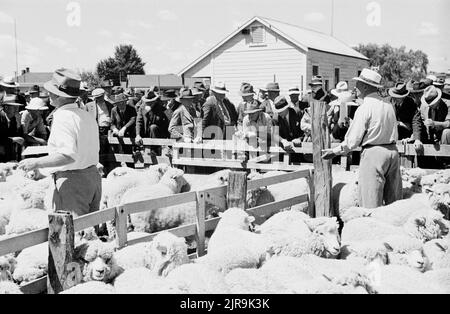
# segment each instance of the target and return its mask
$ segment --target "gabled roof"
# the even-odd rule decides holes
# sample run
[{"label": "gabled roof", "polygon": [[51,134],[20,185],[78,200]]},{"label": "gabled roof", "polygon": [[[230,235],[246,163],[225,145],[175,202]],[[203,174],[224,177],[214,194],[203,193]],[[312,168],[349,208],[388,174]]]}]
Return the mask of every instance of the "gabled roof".
[{"label": "gabled roof", "polygon": [[128,87],[149,87],[153,86],[170,87],[182,87],[182,81],[181,77],[174,74],[167,74],[163,75],[128,75]]},{"label": "gabled roof", "polygon": [[53,73],[51,72],[26,72],[26,73],[19,76],[18,78],[18,82],[19,84],[24,83],[34,84],[38,85],[45,82],[49,81],[52,79]]},{"label": "gabled roof", "polygon": [[368,60],[368,58],[341,41],[329,35],[323,33],[298,26],[267,18],[256,16],[249,20],[227,37],[179,72],[179,76],[183,74],[200,62],[229,40],[238,34],[244,29],[254,22],[259,22],[287,40],[299,48],[306,51],[312,49],[361,59]]}]

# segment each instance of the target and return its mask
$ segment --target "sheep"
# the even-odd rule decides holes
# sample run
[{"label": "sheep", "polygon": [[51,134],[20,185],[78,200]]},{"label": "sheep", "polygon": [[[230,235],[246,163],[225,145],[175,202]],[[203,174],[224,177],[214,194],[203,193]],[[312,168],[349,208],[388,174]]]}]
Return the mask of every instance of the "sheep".
[{"label": "sheep", "polygon": [[[291,210],[286,212],[278,213],[267,221],[268,226],[264,226],[266,223],[261,226],[261,233],[267,246],[267,251],[274,255],[298,257],[305,254],[313,254],[327,258],[336,258],[340,251],[340,239],[338,229],[339,227],[336,218],[305,219],[305,216],[296,214]],[[278,225],[271,221],[278,221]]]},{"label": "sheep", "polygon": [[269,277],[266,273],[261,271],[261,269],[247,269],[237,268],[229,272],[225,277],[225,281],[229,289],[231,294],[288,294],[293,292],[286,288],[281,280],[269,278]]},{"label": "sheep", "polygon": [[10,163],[0,163],[0,182],[5,182],[7,177],[13,174],[13,171],[17,169],[18,164],[16,163],[8,162]]},{"label": "sheep", "polygon": [[440,212],[432,211],[410,216],[403,226],[398,226],[373,218],[357,218],[346,223],[342,232],[342,242],[346,243],[358,241],[377,240],[381,240],[388,236],[395,235],[401,236],[406,235],[420,240],[424,242],[437,238],[441,238],[449,232],[442,222],[443,215]]},{"label": "sheep", "polygon": [[434,209],[439,211],[443,213],[446,220],[450,220],[450,184],[444,184],[440,183],[435,185],[432,187],[426,188],[426,192],[428,193],[430,206]]},{"label": "sheep", "polygon": [[33,208],[18,210],[12,212],[10,218],[8,225],[5,228],[5,233],[8,235],[16,235],[48,227],[48,212],[41,209]]},{"label": "sheep", "polygon": [[112,285],[97,281],[90,281],[88,282],[79,284],[71,288],[61,292],[58,294],[115,294],[115,290],[113,286]]},{"label": "sheep", "polygon": [[23,294],[23,293],[18,285],[11,281],[0,281],[0,295],[7,294]]},{"label": "sheep", "polygon": [[169,166],[165,164],[159,164],[157,165],[151,166],[147,169],[143,171],[133,171],[121,176],[111,176],[105,180],[103,195],[104,201],[107,205],[107,207],[113,207],[121,204],[123,195],[130,189],[140,186],[147,186],[157,184],[165,173],[169,168]]},{"label": "sheep", "polygon": [[429,271],[423,274],[424,283],[425,282],[429,283],[435,287],[440,291],[440,293],[446,294],[450,294],[450,268],[444,268],[442,269],[441,269]]},{"label": "sheep", "polygon": [[[186,212],[182,206],[172,206],[165,208],[161,208],[140,213],[130,215],[131,224],[136,232],[147,232],[151,233],[162,230],[179,226],[187,220],[187,216],[192,212]],[[185,184],[182,170],[172,168],[165,173],[158,184],[133,188],[126,192],[122,198],[122,204],[123,204],[150,199],[157,197],[169,196],[179,193]]]},{"label": "sheep", "polygon": [[170,272],[168,276],[166,277],[167,281],[171,286],[185,294],[225,294],[230,293],[224,277],[221,273],[211,269],[204,265],[191,263],[182,265]]},{"label": "sheep", "polygon": [[182,293],[174,286],[169,284],[169,282],[158,276],[147,268],[143,267],[138,267],[140,268],[135,268],[126,270],[114,280],[114,289],[117,294],[169,294]]},{"label": "sheep", "polygon": [[344,216],[347,209],[354,207],[359,207],[359,190],[358,181],[347,183],[339,183],[334,185],[332,191],[332,204],[335,214],[340,218]]},{"label": "sheep", "polygon": [[16,262],[15,258],[11,256],[0,256],[0,282],[5,281],[12,281],[13,279],[12,274],[14,271],[15,266]]},{"label": "sheep", "polygon": [[450,239],[436,239],[428,242],[424,244],[423,249],[425,255],[428,259],[430,264],[431,269],[435,270],[437,269],[450,268]]},{"label": "sheep", "polygon": [[47,274],[48,264],[48,243],[43,243],[38,245],[30,247],[25,249],[19,253],[16,259],[16,266],[13,275],[14,280],[22,284],[29,282],[42,277]]},{"label": "sheep", "polygon": [[106,177],[106,178],[108,181],[114,178],[123,176],[131,174],[132,175],[133,175],[139,172],[138,170],[131,168],[126,165],[126,163],[122,162],[120,167],[117,167],[110,171]]},{"label": "sheep", "polygon": [[131,246],[126,247],[114,253],[114,256],[116,263],[121,269],[123,271],[133,268],[146,267],[156,276],[167,276],[172,270],[180,265],[188,263],[189,259],[187,255],[187,246],[184,239],[177,237],[169,232],[166,231],[159,234],[150,242],[139,243]]}]

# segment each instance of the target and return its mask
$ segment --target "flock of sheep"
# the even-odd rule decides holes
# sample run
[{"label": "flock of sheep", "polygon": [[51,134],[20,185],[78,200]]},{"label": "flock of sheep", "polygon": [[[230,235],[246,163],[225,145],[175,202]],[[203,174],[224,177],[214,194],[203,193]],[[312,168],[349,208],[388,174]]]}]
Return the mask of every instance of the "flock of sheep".
[{"label": "flock of sheep", "polygon": [[[418,168],[402,170],[405,199],[377,209],[358,208],[356,173],[340,171],[333,173],[333,202],[337,218],[311,218],[306,214],[307,204],[300,204],[284,209],[270,217],[252,217],[246,211],[236,208],[227,209],[225,196],[217,197],[213,204],[206,203],[206,217],[221,217],[214,233],[208,234],[207,255],[190,260],[187,253],[195,247],[194,239],[180,238],[164,230],[196,222],[196,203],[192,202],[137,214],[130,214],[128,240],[135,239],[156,232],[160,233],[151,241],[128,246],[120,249],[116,247],[114,222],[108,223],[108,237],[98,238],[93,228],[77,233],[75,258],[80,267],[81,284],[62,293],[197,293],[201,294],[224,293],[418,293],[450,293],[450,237],[449,233],[450,185],[450,174],[447,170],[430,173]],[[228,182],[229,169],[209,175],[184,174],[182,170],[162,164],[153,166],[145,170],[136,170],[124,166],[116,168],[103,179],[102,209],[147,199],[220,186]],[[24,173],[13,162],[0,165],[0,239],[47,227],[52,195],[52,181],[38,172]],[[0,293],[20,293],[20,286],[47,274],[48,244],[43,243],[0,258]],[[308,182],[304,178],[247,191],[247,200],[249,208],[309,193]],[[264,174],[250,173],[249,180],[278,175],[283,172],[269,172]]]}]

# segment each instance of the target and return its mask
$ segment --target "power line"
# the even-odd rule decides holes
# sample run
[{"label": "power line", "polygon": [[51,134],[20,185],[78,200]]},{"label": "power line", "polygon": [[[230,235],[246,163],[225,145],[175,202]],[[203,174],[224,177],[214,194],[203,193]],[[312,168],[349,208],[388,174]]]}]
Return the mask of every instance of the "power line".
[{"label": "power line", "polygon": [[16,83],[18,80],[18,74],[19,76],[18,67],[18,53],[17,38],[16,21],[16,19],[14,19],[14,28],[15,44],[16,60]]}]

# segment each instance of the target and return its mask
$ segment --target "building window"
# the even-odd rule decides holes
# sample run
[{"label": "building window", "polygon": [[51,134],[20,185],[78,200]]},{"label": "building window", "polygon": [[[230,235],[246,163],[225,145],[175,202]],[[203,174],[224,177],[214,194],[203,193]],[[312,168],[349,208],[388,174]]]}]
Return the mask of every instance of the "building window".
[{"label": "building window", "polygon": [[312,70],[312,75],[315,76],[319,75],[319,66],[315,65],[313,65]]},{"label": "building window", "polygon": [[336,85],[340,82],[340,70],[339,68],[335,68],[334,78],[335,82],[335,86]]},{"label": "building window", "polygon": [[264,26],[253,26],[255,27],[251,27],[251,32],[252,44],[260,44],[265,43],[265,35]]},{"label": "building window", "polygon": [[329,80],[325,80],[325,91],[328,91],[329,89]]}]

